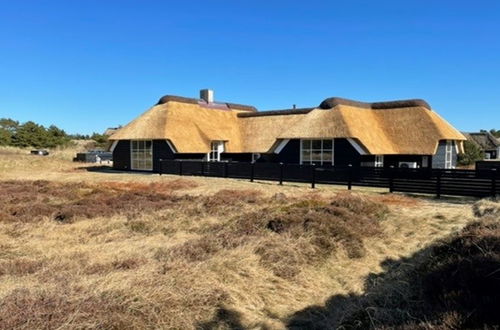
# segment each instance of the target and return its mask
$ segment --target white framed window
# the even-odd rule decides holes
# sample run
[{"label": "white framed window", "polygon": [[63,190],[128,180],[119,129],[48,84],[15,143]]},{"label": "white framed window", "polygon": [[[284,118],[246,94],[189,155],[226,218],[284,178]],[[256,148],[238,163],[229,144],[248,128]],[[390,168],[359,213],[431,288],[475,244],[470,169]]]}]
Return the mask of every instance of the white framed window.
[{"label": "white framed window", "polygon": [[300,162],[302,164],[310,164],[333,165],[334,163],[334,146],[333,139],[324,140],[314,139],[301,139]]},{"label": "white framed window", "polygon": [[375,155],[375,159],[374,166],[377,167],[383,167],[384,165],[384,156],[382,155]]},{"label": "white framed window", "polygon": [[152,140],[131,140],[131,169],[136,170],[153,171],[153,161]]},{"label": "white framed window", "polygon": [[216,162],[220,161],[221,152],[222,154],[224,151],[224,141],[212,141],[211,144],[211,151],[207,154],[208,161],[212,161]]},{"label": "white framed window", "polygon": [[453,141],[448,140],[446,141],[445,156],[445,169],[451,169],[453,164],[452,160],[453,156]]},{"label": "white framed window", "polygon": [[429,167],[429,156],[423,156],[422,159],[422,167],[425,168]]}]

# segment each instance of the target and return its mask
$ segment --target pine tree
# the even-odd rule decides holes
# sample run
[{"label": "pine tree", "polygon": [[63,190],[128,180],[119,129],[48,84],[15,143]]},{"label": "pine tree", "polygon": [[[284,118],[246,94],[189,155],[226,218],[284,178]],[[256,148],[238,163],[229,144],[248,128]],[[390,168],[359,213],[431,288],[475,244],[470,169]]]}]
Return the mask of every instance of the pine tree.
[{"label": "pine tree", "polygon": [[9,131],[5,129],[0,127],[0,145],[2,146],[6,146],[10,145],[12,141],[11,142],[12,135]]},{"label": "pine tree", "polygon": [[12,138],[12,145],[19,147],[29,147],[42,148],[47,146],[49,138],[48,134],[44,127],[35,123],[31,121],[29,121],[19,126]]}]

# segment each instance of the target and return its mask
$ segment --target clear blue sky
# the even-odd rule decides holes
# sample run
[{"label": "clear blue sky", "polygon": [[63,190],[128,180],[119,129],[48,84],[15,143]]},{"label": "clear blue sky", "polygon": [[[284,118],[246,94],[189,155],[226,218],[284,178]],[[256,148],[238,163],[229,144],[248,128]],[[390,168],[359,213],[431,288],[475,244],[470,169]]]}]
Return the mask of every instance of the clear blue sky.
[{"label": "clear blue sky", "polygon": [[200,88],[213,88],[217,100],[249,104],[264,110],[318,105],[325,97],[338,96],[364,101],[377,101],[406,98],[425,98],[436,111],[461,130],[500,129],[500,1],[435,1],[431,0],[399,1],[233,1],[66,0],[56,1],[0,0],[0,117],[10,117],[22,121],[33,120],[45,125],[55,124],[71,133],[89,133],[129,122],[166,94],[196,97]]}]

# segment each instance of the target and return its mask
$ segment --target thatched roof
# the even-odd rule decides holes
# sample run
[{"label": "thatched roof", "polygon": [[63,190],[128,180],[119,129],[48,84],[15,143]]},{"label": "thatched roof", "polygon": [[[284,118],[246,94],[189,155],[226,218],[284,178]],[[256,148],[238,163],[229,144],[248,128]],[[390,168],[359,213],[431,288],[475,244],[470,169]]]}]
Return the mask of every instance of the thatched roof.
[{"label": "thatched roof", "polygon": [[110,136],[117,132],[121,127],[109,127],[111,128],[107,128],[104,132],[103,135],[108,136]]},{"label": "thatched roof", "polygon": [[218,140],[227,141],[226,148],[228,152],[238,152],[242,151],[241,139],[237,116],[240,111],[228,109],[224,110],[204,107],[198,104],[187,103],[175,101],[170,101],[154,106],[110,137],[110,140],[156,139],[168,139],[173,143],[178,152],[189,153],[204,153],[209,151],[211,141]]},{"label": "thatched roof", "polygon": [[478,146],[483,150],[497,150],[498,147],[500,147],[500,141],[494,136],[491,133],[487,132],[479,132],[477,133],[463,133],[464,136],[470,141]]},{"label": "thatched roof", "polygon": [[306,138],[354,138],[370,154],[416,154],[433,155],[440,140],[465,140],[464,136],[432,110],[424,100],[408,100],[372,103],[366,103],[337,98],[331,98],[324,100],[318,108],[289,109],[274,111],[256,112],[255,107],[223,103],[208,104],[201,100],[169,96],[165,96],[155,106],[111,136],[110,140],[149,139],[169,139],[180,153],[204,153],[209,151],[211,140],[226,140],[226,152],[271,152],[279,139]]},{"label": "thatched roof", "polygon": [[166,95],[161,97],[157,104],[158,105],[164,104],[170,101],[192,104],[197,104],[204,107],[224,109],[229,109],[245,111],[253,112],[257,112],[257,110],[254,106],[238,104],[225,102],[221,102],[207,103],[205,100],[201,99],[190,98],[172,95]]}]

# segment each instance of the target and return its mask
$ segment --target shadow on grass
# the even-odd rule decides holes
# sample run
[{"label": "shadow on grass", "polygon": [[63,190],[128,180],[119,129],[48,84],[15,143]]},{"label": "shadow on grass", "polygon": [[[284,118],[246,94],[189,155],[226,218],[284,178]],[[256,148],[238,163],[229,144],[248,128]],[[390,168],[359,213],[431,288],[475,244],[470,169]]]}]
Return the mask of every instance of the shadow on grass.
[{"label": "shadow on grass", "polygon": [[[443,204],[455,204],[460,205],[471,204],[477,201],[482,198],[477,197],[457,196],[444,195],[438,198],[434,195],[427,194],[423,194],[407,193],[399,192],[396,194],[400,194],[409,197],[417,199],[426,200],[430,200],[436,203]],[[390,192],[386,194],[391,194]]]},{"label": "shadow on grass", "polygon": [[90,172],[104,173],[121,174],[132,174],[151,175],[157,175],[159,174],[155,172],[145,171],[135,171],[137,170],[131,171],[117,170],[112,167],[108,165],[94,165],[90,166],[82,166],[75,168],[78,170],[82,170]]},{"label": "shadow on grass", "polygon": [[[496,218],[487,221],[477,222],[466,227],[460,233],[419,251],[409,257],[396,260],[388,259],[382,262],[383,273],[369,275],[365,281],[364,294],[338,295],[330,297],[324,305],[308,307],[291,315],[285,322],[288,329],[461,329],[499,329],[500,317],[498,310],[500,303],[500,224]],[[212,320],[199,325],[203,329],[244,329],[239,312],[220,308]],[[254,324],[252,328],[267,328],[262,324]]]},{"label": "shadow on grass", "polygon": [[224,329],[241,330],[246,329],[241,322],[241,315],[239,312],[222,307],[217,310],[215,317],[210,321],[199,324],[197,328],[203,330],[220,329]]},{"label": "shadow on grass", "polygon": [[461,233],[420,251],[409,257],[397,260],[387,259],[381,265],[384,271],[379,274],[370,274],[365,281],[364,295],[337,295],[330,297],[324,306],[311,306],[292,315],[287,323],[289,329],[360,329],[373,328],[380,329],[391,328],[408,329],[436,327],[440,329],[477,328],[497,328],[500,323],[500,315],[497,310],[500,305],[500,225],[496,219],[483,223],[474,223],[466,227]]}]

